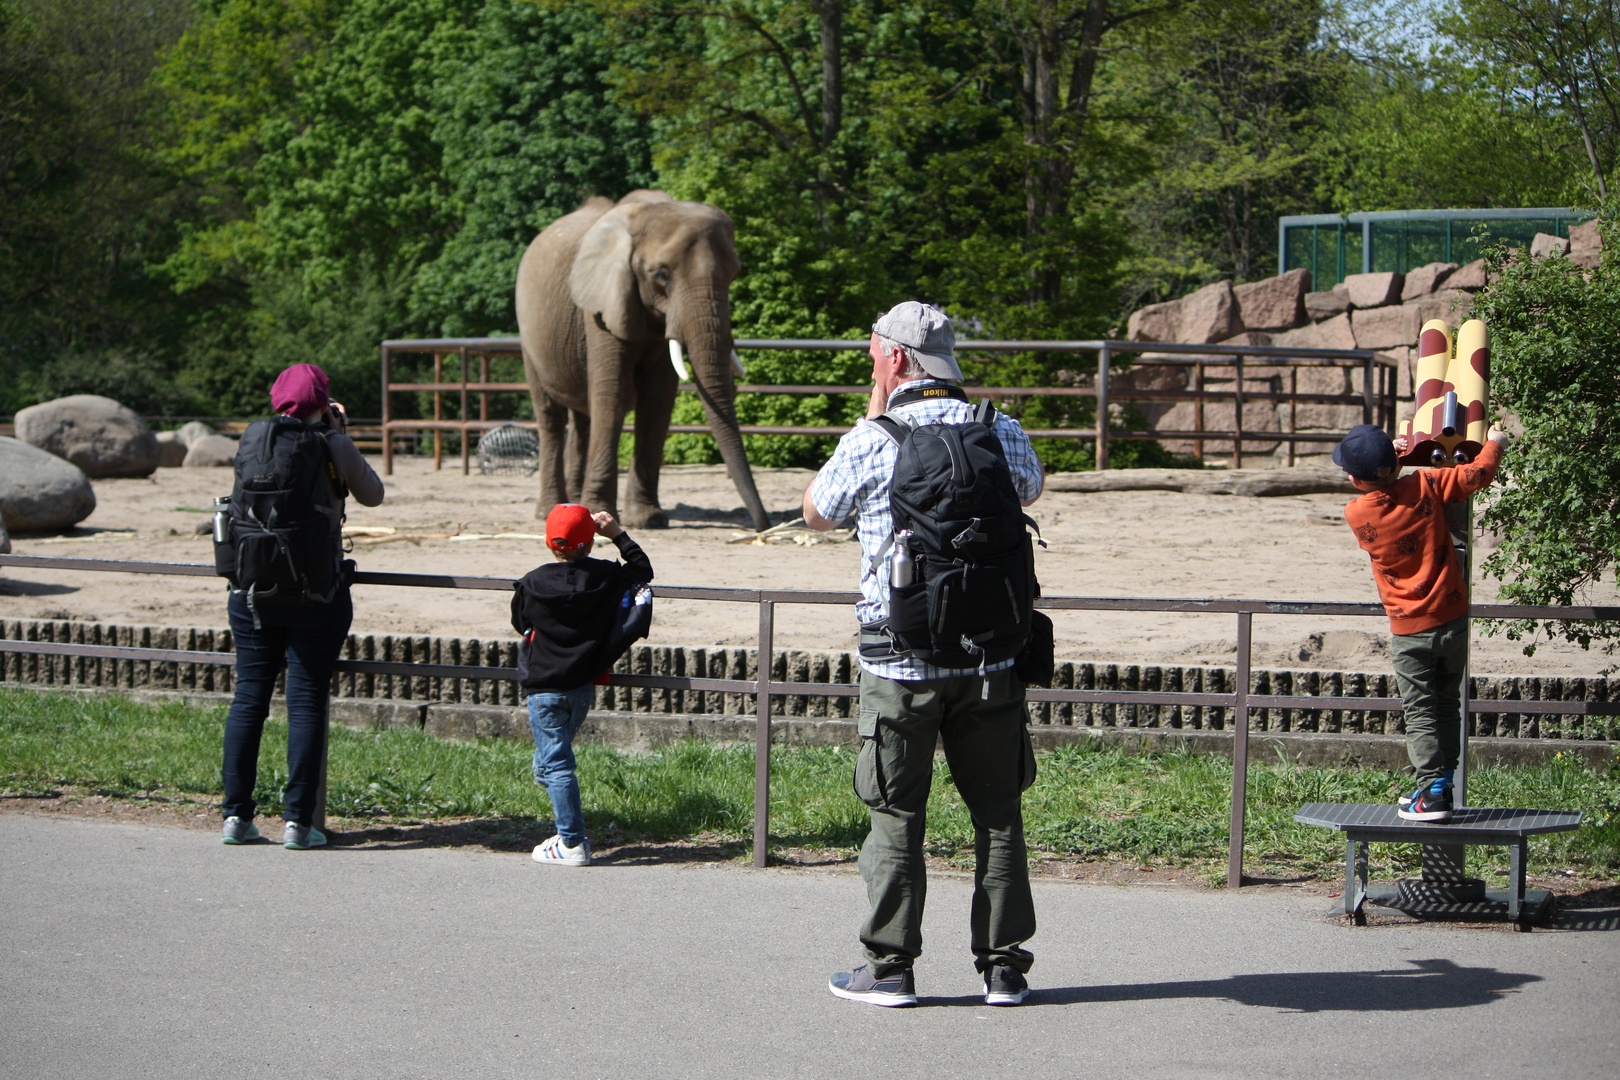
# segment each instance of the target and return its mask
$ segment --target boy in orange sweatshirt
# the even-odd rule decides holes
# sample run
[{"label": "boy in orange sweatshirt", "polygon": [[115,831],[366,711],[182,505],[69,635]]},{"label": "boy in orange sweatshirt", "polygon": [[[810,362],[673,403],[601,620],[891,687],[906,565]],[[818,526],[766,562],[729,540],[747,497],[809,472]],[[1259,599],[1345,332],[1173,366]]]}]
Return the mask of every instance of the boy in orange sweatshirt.
[{"label": "boy in orange sweatshirt", "polygon": [[1409,757],[1417,775],[1417,787],[1399,800],[1398,814],[1402,819],[1440,823],[1452,818],[1452,785],[1461,750],[1461,695],[1468,640],[1468,584],[1446,520],[1444,504],[1460,502],[1489,484],[1496,475],[1506,435],[1493,428],[1475,461],[1452,468],[1419,470],[1403,476],[1396,459],[1409,448],[1375,425],[1357,425],[1334,450],[1333,459],[1361,495],[1346,506],[1345,517],[1361,547],[1369,553],[1375,582],[1390,622],[1394,669],[1402,698]]}]

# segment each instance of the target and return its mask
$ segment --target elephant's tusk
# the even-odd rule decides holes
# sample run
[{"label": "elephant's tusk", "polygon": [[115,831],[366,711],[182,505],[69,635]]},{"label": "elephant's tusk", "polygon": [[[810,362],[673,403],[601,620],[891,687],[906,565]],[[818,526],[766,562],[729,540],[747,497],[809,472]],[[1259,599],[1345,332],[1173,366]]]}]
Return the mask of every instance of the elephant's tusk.
[{"label": "elephant's tusk", "polygon": [[680,380],[686,382],[691,380],[691,375],[685,360],[682,346],[679,340],[672,338],[668,340],[671,363]]},{"label": "elephant's tusk", "polygon": [[737,377],[743,377],[746,373],[737,351],[733,349],[730,354],[731,365]]}]

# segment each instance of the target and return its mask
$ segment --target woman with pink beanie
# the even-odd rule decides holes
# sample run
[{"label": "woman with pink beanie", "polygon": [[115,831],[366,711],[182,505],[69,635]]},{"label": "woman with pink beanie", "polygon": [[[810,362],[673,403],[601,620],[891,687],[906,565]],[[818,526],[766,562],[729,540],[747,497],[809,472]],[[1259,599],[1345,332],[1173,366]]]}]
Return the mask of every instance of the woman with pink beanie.
[{"label": "woman with pink beanie", "polygon": [[329,377],[316,364],[300,363],[283,370],[270,389],[274,418],[254,422],[244,434],[238,456],[236,500],[243,488],[244,457],[253,451],[266,461],[289,440],[305,442],[312,433],[324,444],[326,465],[312,497],[312,510],[328,516],[334,572],[331,586],[319,596],[302,595],[293,600],[232,588],[227,608],[236,652],[235,692],[225,725],[222,777],[224,789],[222,841],[231,846],[257,840],[254,793],[261,736],[278,676],[285,667],[288,723],[288,780],[284,793],[284,847],[297,851],[324,845],[327,837],[314,825],[325,750],[331,677],[353,618],[348,573],[344,573],[341,531],[346,494],[369,507],[383,502],[384,484],[345,433],[346,419],[342,407],[328,398]]}]

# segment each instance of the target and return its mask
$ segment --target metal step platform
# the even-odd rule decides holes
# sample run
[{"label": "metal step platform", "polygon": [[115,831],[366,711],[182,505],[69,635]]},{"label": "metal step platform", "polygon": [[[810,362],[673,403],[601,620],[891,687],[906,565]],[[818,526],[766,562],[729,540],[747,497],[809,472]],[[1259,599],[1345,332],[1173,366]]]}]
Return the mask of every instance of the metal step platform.
[{"label": "metal step platform", "polygon": [[[1371,903],[1423,918],[1476,919],[1507,918],[1525,932],[1549,915],[1551,895],[1547,890],[1526,890],[1525,870],[1529,836],[1578,829],[1582,818],[1579,812],[1553,810],[1459,807],[1447,824],[1401,820],[1394,805],[1309,803],[1294,814],[1297,822],[1341,831],[1346,837],[1345,915],[1356,925],[1365,925],[1364,904]],[[1414,843],[1423,845],[1423,877],[1369,887],[1367,849],[1369,842]],[[1487,889],[1482,881],[1463,875],[1463,852],[1468,845],[1509,847],[1510,851],[1510,883],[1508,889]]]}]

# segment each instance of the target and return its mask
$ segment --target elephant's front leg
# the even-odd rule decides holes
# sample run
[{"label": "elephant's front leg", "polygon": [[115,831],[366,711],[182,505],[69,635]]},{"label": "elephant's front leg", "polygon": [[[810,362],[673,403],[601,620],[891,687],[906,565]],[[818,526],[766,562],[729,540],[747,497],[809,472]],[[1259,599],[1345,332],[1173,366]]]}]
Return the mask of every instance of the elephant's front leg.
[{"label": "elephant's front leg", "polygon": [[587,328],[588,437],[581,431],[581,441],[585,446],[580,502],[594,511],[607,509],[623,520],[618,497],[618,445],[626,414],[635,395],[631,382],[637,345],[621,341],[597,327],[591,326]]},{"label": "elephant's front leg", "polygon": [[577,496],[584,490],[591,429],[590,413],[582,411],[571,411],[565,463],[567,490]]},{"label": "elephant's front leg", "polygon": [[638,373],[634,449],[625,503],[626,521],[636,523],[639,527],[664,528],[670,523],[659,502],[659,480],[678,384],[677,376],[662,348],[644,361]]},{"label": "elephant's front leg", "polygon": [[544,394],[535,394],[534,399],[536,408],[539,443],[538,460],[539,496],[535,515],[543,519],[554,505],[568,501],[564,472],[564,449],[568,436],[567,424],[568,410]]}]

